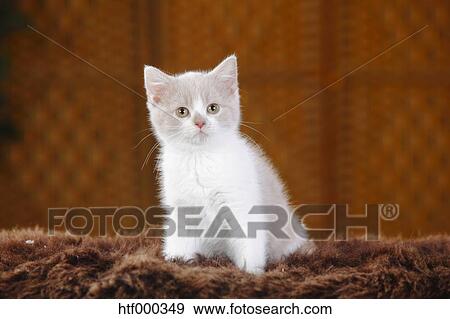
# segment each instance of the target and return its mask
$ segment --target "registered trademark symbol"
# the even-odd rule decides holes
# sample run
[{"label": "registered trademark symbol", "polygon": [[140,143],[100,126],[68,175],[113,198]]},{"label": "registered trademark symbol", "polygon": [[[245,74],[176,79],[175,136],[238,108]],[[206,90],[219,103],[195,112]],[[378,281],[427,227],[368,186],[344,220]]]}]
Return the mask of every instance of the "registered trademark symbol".
[{"label": "registered trademark symbol", "polygon": [[397,219],[399,215],[399,205],[397,204],[381,204],[380,207],[381,217],[385,220],[389,220],[389,221]]}]

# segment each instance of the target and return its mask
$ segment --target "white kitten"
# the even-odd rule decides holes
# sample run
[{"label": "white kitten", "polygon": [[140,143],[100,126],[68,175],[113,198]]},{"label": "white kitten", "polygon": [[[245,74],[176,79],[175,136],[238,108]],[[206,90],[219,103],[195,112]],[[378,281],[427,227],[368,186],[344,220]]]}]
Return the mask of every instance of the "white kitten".
[{"label": "white kitten", "polygon": [[200,206],[205,208],[195,218],[201,217],[200,228],[208,229],[221,207],[229,207],[242,229],[246,232],[248,223],[254,221],[265,222],[274,220],[274,215],[248,214],[253,205],[278,205],[285,209],[290,223],[282,229],[288,235],[288,239],[279,239],[263,230],[257,231],[256,238],[228,238],[184,237],[176,233],[165,238],[163,252],[166,259],[179,258],[189,260],[200,254],[208,257],[220,254],[226,255],[241,269],[254,273],[262,272],[268,260],[277,260],[299,248],[305,249],[311,246],[304,236],[300,236],[293,232],[292,224],[298,229],[303,229],[296,217],[292,214],[283,185],[275,171],[260,149],[239,133],[240,119],[240,107],[236,57],[232,54],[210,72],[189,72],[179,75],[171,76],[151,66],[145,66],[145,83],[152,126],[161,145],[161,150],[158,167],[161,175],[162,204],[175,208],[171,216],[172,220],[178,222],[179,214],[177,207],[188,206]]}]

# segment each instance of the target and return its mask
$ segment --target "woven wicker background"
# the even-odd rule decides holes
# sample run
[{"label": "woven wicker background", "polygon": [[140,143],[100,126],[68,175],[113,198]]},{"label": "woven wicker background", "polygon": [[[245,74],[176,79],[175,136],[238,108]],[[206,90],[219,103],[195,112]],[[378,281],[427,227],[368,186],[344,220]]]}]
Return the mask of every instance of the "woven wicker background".
[{"label": "woven wicker background", "polygon": [[[234,51],[238,56],[244,120],[259,123],[252,126],[268,138],[244,126],[243,131],[263,146],[285,179],[295,203],[349,203],[355,213],[362,213],[364,203],[398,203],[402,214],[397,221],[383,225],[384,233],[408,237],[450,231],[449,209],[450,165],[448,160],[450,101],[450,1],[210,1],[206,0],[130,1],[30,1],[21,3],[21,10],[27,15],[32,26],[71,51],[117,79],[136,92],[132,92],[29,28],[10,36],[6,42],[11,54],[10,76],[5,88],[13,107],[15,121],[21,132],[21,139],[8,147],[1,163],[0,188],[0,227],[47,225],[47,207],[149,205],[158,203],[152,162],[141,171],[141,166],[154,141],[150,138],[136,149],[132,149],[146,133],[147,121],[143,85],[143,64],[152,64],[171,72],[210,68]],[[271,120],[426,25],[424,30],[394,47],[277,121]]]}]

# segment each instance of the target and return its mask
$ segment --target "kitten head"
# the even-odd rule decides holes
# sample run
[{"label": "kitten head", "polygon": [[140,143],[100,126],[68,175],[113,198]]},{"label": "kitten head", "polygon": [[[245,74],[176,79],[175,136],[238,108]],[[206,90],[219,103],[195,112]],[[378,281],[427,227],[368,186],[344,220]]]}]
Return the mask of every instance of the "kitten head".
[{"label": "kitten head", "polygon": [[177,145],[202,145],[215,141],[231,133],[237,132],[240,120],[240,107],[237,74],[237,58],[233,55],[227,58],[211,71],[207,72],[187,72],[179,75],[171,76],[152,66],[146,66],[144,70],[145,87],[147,94],[147,105],[149,109],[151,123],[158,137],[163,143]]}]

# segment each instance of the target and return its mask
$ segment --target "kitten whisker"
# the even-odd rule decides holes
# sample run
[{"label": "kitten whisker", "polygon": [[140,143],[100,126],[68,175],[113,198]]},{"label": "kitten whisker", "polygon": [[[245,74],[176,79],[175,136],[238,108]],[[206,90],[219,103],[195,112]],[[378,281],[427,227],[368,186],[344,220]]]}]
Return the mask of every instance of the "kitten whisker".
[{"label": "kitten whisker", "polygon": [[260,147],[253,138],[248,135],[248,134],[241,132],[239,132],[243,135],[244,135],[247,140],[252,143],[255,147],[260,148]]},{"label": "kitten whisker", "polygon": [[137,149],[139,146],[140,145],[149,137],[155,134],[152,133],[150,133],[148,134],[141,139],[133,148],[133,149]]},{"label": "kitten whisker", "polygon": [[256,132],[262,136],[268,141],[271,142],[268,138],[268,137],[258,130],[252,127],[251,126],[244,123],[241,123],[241,125],[250,129]]},{"label": "kitten whisker", "polygon": [[[151,156],[155,151],[158,147],[159,146],[161,145],[160,142],[156,142],[152,147],[148,153],[147,154],[144,162],[142,166],[141,167],[141,171],[146,166]],[[181,135],[182,132],[175,132],[175,133],[167,137],[168,139],[173,138],[178,136]],[[144,139],[146,138],[145,136]]]},{"label": "kitten whisker", "polygon": [[142,171],[147,164],[150,158],[153,153],[157,148],[160,144],[159,142],[158,142],[153,145],[153,146],[147,154],[147,155],[143,164],[141,167],[141,169]]},{"label": "kitten whisker", "polygon": [[257,125],[261,125],[265,123],[260,122],[256,122],[246,121],[242,121],[241,119],[241,123],[252,124]]},{"label": "kitten whisker", "polygon": [[151,131],[151,128],[148,128],[141,130],[135,133],[138,134],[148,131]]}]

